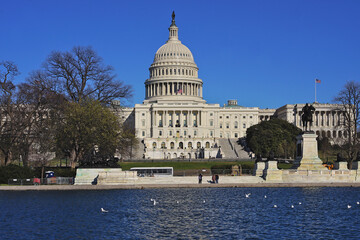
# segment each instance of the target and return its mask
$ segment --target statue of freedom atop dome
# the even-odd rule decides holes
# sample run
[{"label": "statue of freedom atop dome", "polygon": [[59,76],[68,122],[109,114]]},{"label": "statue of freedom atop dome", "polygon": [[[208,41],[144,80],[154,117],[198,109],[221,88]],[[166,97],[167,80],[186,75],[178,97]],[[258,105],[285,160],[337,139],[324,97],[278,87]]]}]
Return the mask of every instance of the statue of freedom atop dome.
[{"label": "statue of freedom atop dome", "polygon": [[[311,126],[313,121],[312,116],[315,110],[315,108],[311,105],[309,106],[307,102],[306,104],[302,109],[303,114],[302,115],[302,124],[304,132],[311,132]],[[307,127],[309,123],[309,129],[308,131]]]}]

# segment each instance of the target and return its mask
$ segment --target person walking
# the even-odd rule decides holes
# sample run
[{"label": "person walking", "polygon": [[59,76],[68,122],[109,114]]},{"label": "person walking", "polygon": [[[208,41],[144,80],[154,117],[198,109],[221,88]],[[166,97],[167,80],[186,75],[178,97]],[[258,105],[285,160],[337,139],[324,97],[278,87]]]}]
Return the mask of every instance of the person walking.
[{"label": "person walking", "polygon": [[201,184],[202,182],[202,174],[200,173],[198,177],[198,183]]},{"label": "person walking", "polygon": [[215,177],[215,183],[218,184],[219,179],[219,175],[216,174]]}]

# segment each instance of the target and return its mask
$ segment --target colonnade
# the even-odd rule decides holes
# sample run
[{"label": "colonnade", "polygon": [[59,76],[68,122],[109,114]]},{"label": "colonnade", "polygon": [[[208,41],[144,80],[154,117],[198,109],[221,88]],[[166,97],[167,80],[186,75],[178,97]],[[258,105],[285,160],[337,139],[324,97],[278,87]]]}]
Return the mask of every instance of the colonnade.
[{"label": "colonnade", "polygon": [[[313,122],[312,126],[319,127],[332,127],[339,126],[341,125],[341,121],[344,121],[343,113],[339,111],[316,111],[313,115]],[[301,117],[303,113],[302,112],[298,112],[295,116],[295,125],[299,127],[302,126]]]},{"label": "colonnade", "polygon": [[202,89],[202,84],[198,83],[178,82],[166,82],[162,83],[155,83],[147,84],[145,87],[146,94],[146,98],[158,96],[184,95],[201,97],[203,96]]},{"label": "colonnade", "polygon": [[198,127],[202,125],[202,111],[194,110],[168,110],[170,111],[164,110],[156,110],[152,111],[152,127]]},{"label": "colonnade", "polygon": [[171,76],[189,76],[198,77],[197,74],[197,70],[192,68],[178,68],[160,67],[154,67],[149,70],[150,72],[150,77],[154,77]]}]

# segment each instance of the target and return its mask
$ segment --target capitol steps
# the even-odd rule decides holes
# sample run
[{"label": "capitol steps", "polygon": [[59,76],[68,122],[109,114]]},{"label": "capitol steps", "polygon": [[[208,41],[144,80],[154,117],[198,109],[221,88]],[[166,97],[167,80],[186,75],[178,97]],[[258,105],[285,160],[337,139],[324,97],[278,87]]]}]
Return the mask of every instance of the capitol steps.
[{"label": "capitol steps", "polygon": [[234,139],[230,139],[231,143],[235,150],[239,159],[250,159],[249,154],[248,152],[244,150],[243,146],[242,146],[238,143],[238,139],[236,138],[232,138]]},{"label": "capitol steps", "polygon": [[229,139],[219,139],[219,145],[221,146],[221,150],[223,154],[223,158],[230,159],[234,159],[238,158],[236,153],[233,149],[231,142]]}]

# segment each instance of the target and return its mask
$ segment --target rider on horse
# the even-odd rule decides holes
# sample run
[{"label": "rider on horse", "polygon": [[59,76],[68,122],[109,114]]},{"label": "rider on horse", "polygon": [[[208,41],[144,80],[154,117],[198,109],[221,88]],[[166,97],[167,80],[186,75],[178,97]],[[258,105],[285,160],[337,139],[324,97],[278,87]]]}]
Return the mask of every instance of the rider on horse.
[{"label": "rider on horse", "polygon": [[302,117],[302,124],[306,133],[307,129],[307,126],[309,122],[309,131],[311,131],[311,125],[313,121],[312,119],[312,115],[315,110],[315,108],[311,105],[309,106],[307,102],[306,104],[302,109],[303,114]]}]

